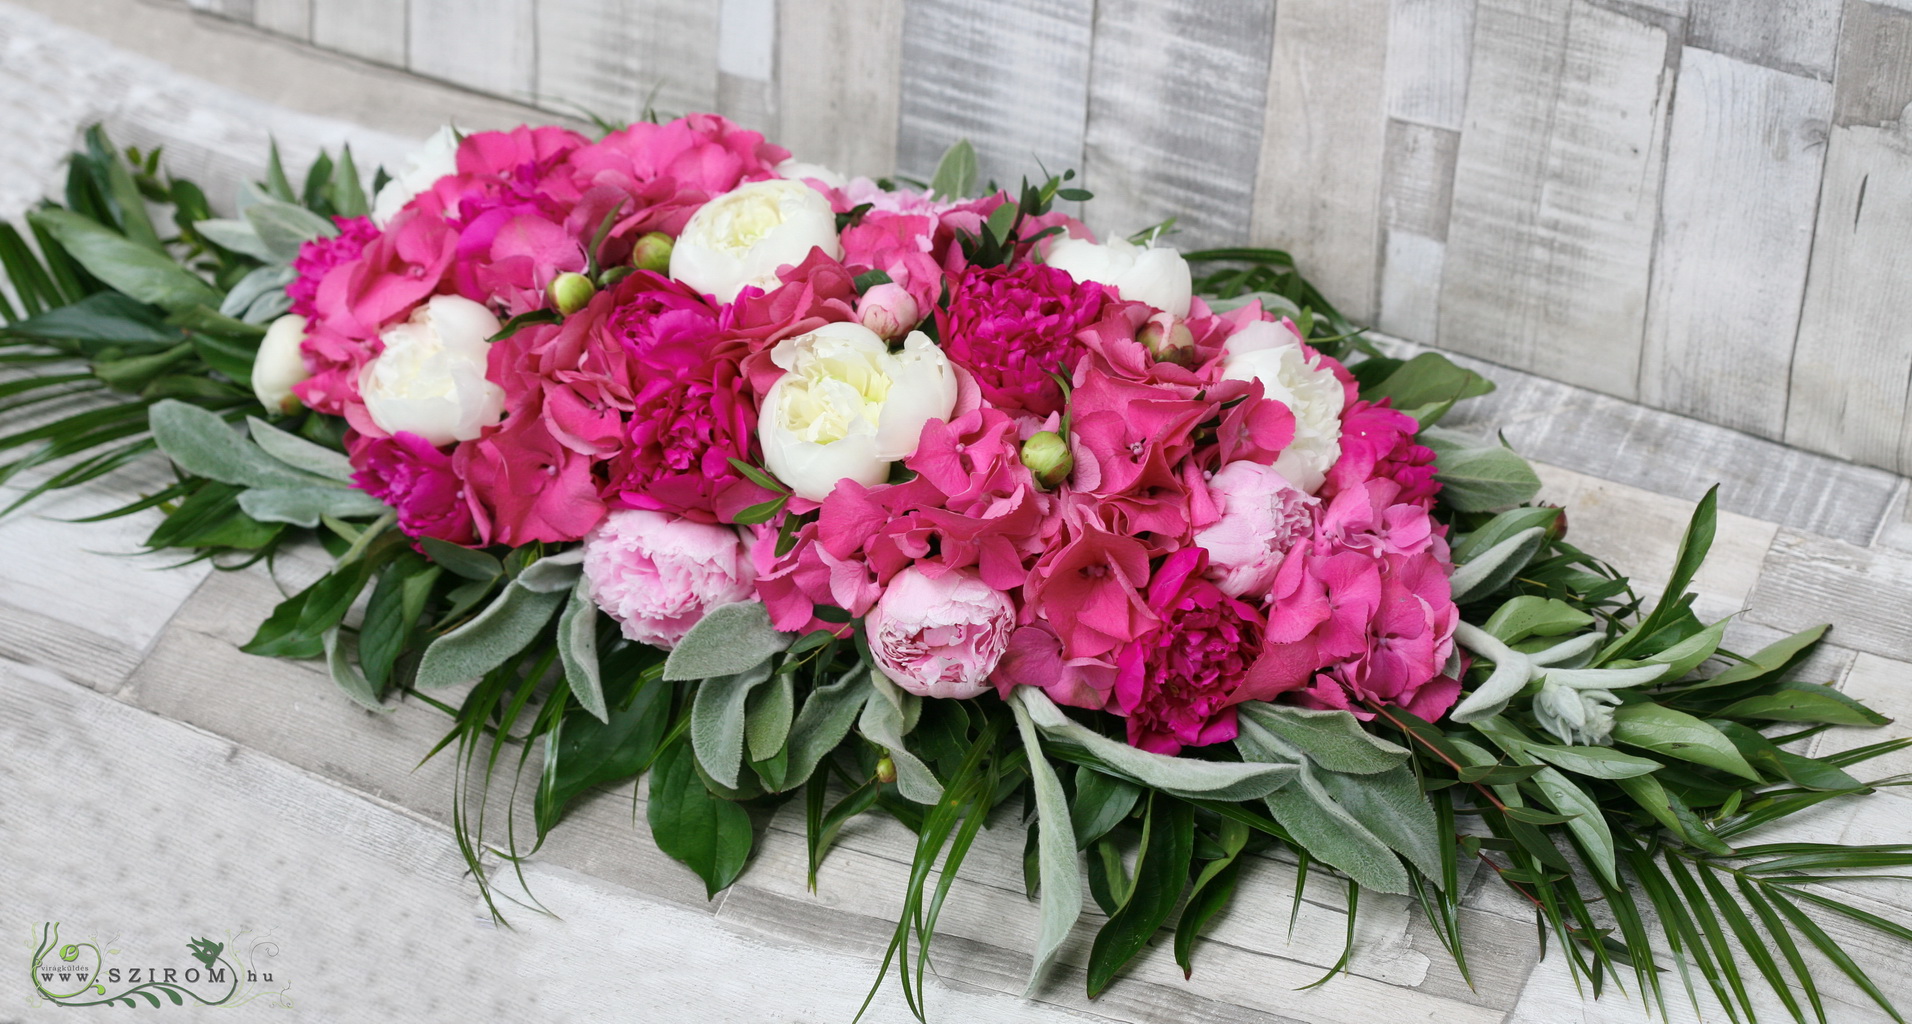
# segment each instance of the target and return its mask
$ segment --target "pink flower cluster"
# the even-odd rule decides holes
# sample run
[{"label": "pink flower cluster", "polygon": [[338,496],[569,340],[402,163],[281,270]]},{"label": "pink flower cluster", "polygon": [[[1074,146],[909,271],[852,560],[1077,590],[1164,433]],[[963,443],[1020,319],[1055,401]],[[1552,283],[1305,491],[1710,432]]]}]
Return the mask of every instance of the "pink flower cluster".
[{"label": "pink flower cluster", "polygon": [[[635,241],[649,231],[688,238],[700,208],[775,174],[788,153],[716,116],[698,115],[661,125],[638,125],[595,142],[554,127],[470,135],[458,146],[456,166],[379,227],[358,219],[303,251],[291,295],[310,323],[303,350],[311,376],[297,391],[311,408],[346,417],[359,486],[392,505],[406,533],[469,545],[583,542],[591,592],[632,638],[669,647],[712,605],[760,599],[781,630],[863,630],[876,663],[903,688],[931,697],[966,697],[1036,685],[1061,703],[1123,716],[1133,745],[1163,753],[1232,739],[1241,702],[1281,699],[1368,716],[1385,704],[1435,719],[1457,698],[1447,542],[1429,513],[1439,486],[1412,417],[1361,399],[1349,373],[1253,304],[1218,314],[1196,297],[1181,317],[1041,262],[1049,241],[1020,244],[1001,265],[972,265],[963,243],[1008,196],[956,203],[858,180],[841,187],[806,179],[839,216],[838,238],[724,303],[664,274],[628,268]],[[858,323],[889,343],[922,329],[957,380],[954,408],[924,425],[912,451],[882,474],[840,478],[819,503],[766,487],[763,432],[793,342],[831,323]],[[360,390],[365,367],[386,348],[381,337],[433,295],[454,294],[486,305],[500,320],[544,309],[552,279],[593,266],[623,268],[572,314],[524,327],[490,344],[484,376],[505,394],[503,419],[442,448],[372,421]],[[890,385],[851,372],[804,392],[802,444],[845,444]],[[1304,431],[1319,486],[1306,492],[1273,468]],[[1259,376],[1232,371],[1230,340],[1254,324],[1255,346]],[[1026,219],[1025,238],[1049,228],[1090,240],[1081,223],[1052,214]]]}]

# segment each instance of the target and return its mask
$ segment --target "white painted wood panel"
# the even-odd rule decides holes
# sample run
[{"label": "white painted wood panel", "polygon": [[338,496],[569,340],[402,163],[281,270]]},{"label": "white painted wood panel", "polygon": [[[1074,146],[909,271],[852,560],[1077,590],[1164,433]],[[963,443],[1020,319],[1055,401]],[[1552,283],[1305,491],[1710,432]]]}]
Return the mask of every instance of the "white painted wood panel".
[{"label": "white painted wood panel", "polygon": [[534,93],[535,35],[535,0],[407,0],[407,67],[415,73],[514,99],[528,99]]},{"label": "white painted wood panel", "polygon": [[1768,437],[1783,437],[1788,383],[1810,252],[1833,95],[1830,86],[1688,46],[1682,57],[1670,136],[1657,251],[1639,380],[1639,399],[1649,404]]},{"label": "white painted wood panel", "polygon": [[1688,44],[1794,74],[1825,80],[1831,80],[1839,34],[1842,0],[1691,0]]},{"label": "white painted wood panel", "polygon": [[1476,0],[1393,0],[1390,9],[1386,74],[1389,116],[1429,126],[1457,130],[1463,122],[1471,57]]},{"label": "white painted wood panel", "polygon": [[647,103],[665,117],[715,108],[717,88],[717,42],[715,5],[697,0],[648,0],[644,4],[608,0],[536,0],[537,74],[537,103],[548,108],[580,115],[589,111],[617,124],[641,118]]},{"label": "white painted wood panel", "polygon": [[1087,208],[1092,227],[1105,236],[1124,236],[1174,217],[1177,231],[1168,242],[1187,249],[1244,244],[1262,143],[1256,127],[1262,122],[1276,11],[1266,0],[1226,0],[1194,6],[1167,5],[1141,0],[1102,0],[1097,4],[1083,183],[1097,198]]},{"label": "white painted wood panel", "polygon": [[1442,293],[1440,345],[1623,397],[1634,395],[1658,202],[1666,114],[1673,83],[1667,68],[1667,29],[1582,0],[1480,0],[1466,124],[1461,136]]},{"label": "white painted wood panel", "polygon": [[896,171],[904,14],[903,5],[893,0],[814,0],[804,3],[786,3],[779,6],[777,98],[781,142],[800,160],[824,165],[849,175],[880,177]]},{"label": "white painted wood panel", "polygon": [[310,40],[311,33],[312,0],[253,0],[253,23],[262,29],[301,40]]},{"label": "white painted wood panel", "polygon": [[1094,0],[912,0],[904,7],[897,171],[928,180],[944,150],[960,139],[968,138],[976,147],[981,175],[1014,189],[1023,176],[1037,177],[1039,163],[1054,173],[1082,166]]},{"label": "white painted wood panel", "polygon": [[[400,67],[407,64],[408,13],[406,4],[383,0],[312,0],[312,39],[315,45],[379,63]],[[421,40],[421,48],[437,46]]]},{"label": "white painted wood panel", "polygon": [[1376,29],[1390,17],[1388,0],[1286,0],[1278,9],[1251,229],[1256,242],[1289,250],[1312,281],[1349,317],[1366,322],[1374,317],[1381,245],[1380,195],[1386,131],[1386,35]]}]

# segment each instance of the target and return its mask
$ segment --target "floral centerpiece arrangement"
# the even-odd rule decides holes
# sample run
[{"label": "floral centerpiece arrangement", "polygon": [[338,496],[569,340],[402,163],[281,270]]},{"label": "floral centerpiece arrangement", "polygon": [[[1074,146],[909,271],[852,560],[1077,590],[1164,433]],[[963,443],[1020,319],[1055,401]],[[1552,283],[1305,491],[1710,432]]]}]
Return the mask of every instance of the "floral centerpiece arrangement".
[{"label": "floral centerpiece arrangement", "polygon": [[1704,497],[1657,600],[1571,544],[1562,510],[1533,503],[1538,479],[1507,447],[1440,430],[1443,413],[1492,384],[1436,354],[1391,357],[1360,337],[1277,251],[1175,252],[1156,231],[1102,242],[1060,206],[1089,200],[1070,175],[978,190],[973,150],[957,144],[927,185],[841,178],[711,114],[584,135],[555,126],[437,137],[399,177],[364,186],[347,150],[292,184],[277,159],[226,220],[150,155],[117,153],[96,128],[73,159],[65,196],[0,229],[0,257],[15,298],[0,297],[4,478],[34,495],[87,482],[158,449],[177,467],[177,481],[108,515],[163,511],[148,544],[238,565],[315,536],[335,567],[264,616],[247,652],[324,660],[343,693],[374,712],[411,698],[445,710],[461,775],[452,818],[482,886],[490,847],[469,802],[515,745],[518,772],[534,764],[538,840],[584,792],[648,774],[647,819],[657,844],[719,892],[746,868],[754,838],[748,806],[804,801],[812,873],[846,819],[891,814],[919,837],[905,904],[889,950],[916,1011],[936,914],[979,829],[1027,824],[1030,895],[1041,902],[1033,986],[1091,898],[1106,914],[1085,965],[1092,996],[1160,933],[1185,969],[1250,856],[1281,855],[1346,877],[1350,933],[1362,889],[1413,897],[1466,972],[1459,912],[1464,865],[1477,861],[1532,904],[1544,941],[1597,991],[1623,969],[1662,1009],[1670,978],[1750,1018],[1760,982],[1799,1020],[1826,1020],[1815,974],[1830,964],[1897,1018],[1886,996],[1819,923],[1829,913],[1902,940],[1912,931],[1842,901],[1820,884],[1912,864],[1912,848],[1758,841],[1760,827],[1880,784],[1851,773],[1903,739],[1812,759],[1789,748],[1829,726],[1884,722],[1848,696],[1795,674],[1824,627],[1744,655],[1720,649],[1725,624],[1699,621],[1688,588],[1714,534],[1714,496]]}]

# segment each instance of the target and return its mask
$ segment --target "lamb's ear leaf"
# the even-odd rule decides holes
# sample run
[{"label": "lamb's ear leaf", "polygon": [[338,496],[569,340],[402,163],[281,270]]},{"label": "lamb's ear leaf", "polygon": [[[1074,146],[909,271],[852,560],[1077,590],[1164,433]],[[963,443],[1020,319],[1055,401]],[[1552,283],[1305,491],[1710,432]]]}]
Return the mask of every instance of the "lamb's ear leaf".
[{"label": "lamb's ear leaf", "polygon": [[439,637],[427,648],[419,667],[415,685],[422,689],[441,688],[480,678],[518,653],[547,626],[552,613],[566,599],[564,593],[538,593],[510,583],[491,605],[460,627]]},{"label": "lamb's ear leaf", "polygon": [[745,601],[711,609],[678,643],[665,663],[665,679],[672,681],[705,679],[742,674],[787,648],[795,639],[794,634],[780,632],[772,626],[767,609],[761,601]]}]

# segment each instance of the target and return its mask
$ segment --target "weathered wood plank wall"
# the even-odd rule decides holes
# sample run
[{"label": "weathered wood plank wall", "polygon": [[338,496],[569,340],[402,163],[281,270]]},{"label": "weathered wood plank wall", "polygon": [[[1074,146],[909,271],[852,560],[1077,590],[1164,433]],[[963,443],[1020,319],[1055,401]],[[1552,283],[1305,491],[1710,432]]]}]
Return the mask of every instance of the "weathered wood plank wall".
[{"label": "weathered wood plank wall", "polygon": [[966,135],[977,145],[984,174],[1010,185],[1039,167],[1075,167],[1100,198],[1091,208],[1097,230],[1125,234],[1178,214],[1181,247],[1250,242],[1288,247],[1348,314],[1397,335],[1778,440],[1907,473],[1912,465],[1912,257],[1912,0],[1211,0],[1195,5],[1146,0],[190,0],[191,7],[327,49],[572,116],[713,108],[779,137],[805,158],[854,173],[928,175],[946,144]]}]

